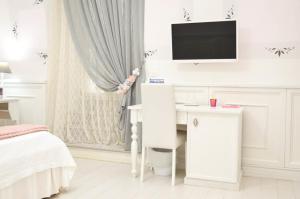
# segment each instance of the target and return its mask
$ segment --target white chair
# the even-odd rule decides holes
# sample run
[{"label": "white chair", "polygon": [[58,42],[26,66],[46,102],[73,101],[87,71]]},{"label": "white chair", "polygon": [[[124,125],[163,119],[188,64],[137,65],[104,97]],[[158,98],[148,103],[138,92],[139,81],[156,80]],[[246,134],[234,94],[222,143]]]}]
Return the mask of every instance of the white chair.
[{"label": "white chair", "polygon": [[144,175],[145,155],[145,151],[149,148],[157,148],[172,149],[172,185],[175,185],[176,161],[176,149],[180,146],[185,143],[185,136],[182,134],[177,134],[176,123],[176,106],[175,102],[174,89],[172,85],[161,84],[142,84],[142,105],[143,109],[142,114],[143,120],[142,124],[143,129],[142,142],[142,149],[141,172],[141,181],[143,181]]}]

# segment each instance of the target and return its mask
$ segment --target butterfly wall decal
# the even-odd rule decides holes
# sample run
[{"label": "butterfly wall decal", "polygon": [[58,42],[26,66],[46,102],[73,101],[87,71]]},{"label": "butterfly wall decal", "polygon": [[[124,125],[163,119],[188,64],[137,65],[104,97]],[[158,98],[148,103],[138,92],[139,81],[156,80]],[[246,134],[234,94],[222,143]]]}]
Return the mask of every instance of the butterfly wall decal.
[{"label": "butterfly wall decal", "polygon": [[39,52],[37,53],[40,58],[43,59],[43,63],[44,65],[47,64],[48,54],[44,52]]},{"label": "butterfly wall decal", "polygon": [[191,17],[190,13],[187,9],[183,8],[183,17],[186,22],[188,22],[192,21],[191,18]]},{"label": "butterfly wall decal", "polygon": [[265,49],[270,52],[279,57],[283,56],[281,55],[285,55],[290,54],[288,53],[296,48],[294,47],[290,47],[278,48],[274,47],[270,48],[271,47],[266,47]]},{"label": "butterfly wall decal", "polygon": [[147,60],[147,58],[152,56],[159,50],[156,49],[154,50],[149,50],[144,53],[144,56]]},{"label": "butterfly wall decal", "polygon": [[34,5],[38,5],[44,2],[44,0],[35,0]]},{"label": "butterfly wall decal", "polygon": [[228,10],[227,10],[225,19],[233,19],[235,14],[234,11],[234,5],[232,5],[232,7]]},{"label": "butterfly wall decal", "polygon": [[16,21],[13,25],[11,30],[15,39],[17,39],[19,34],[18,27],[18,25]]}]

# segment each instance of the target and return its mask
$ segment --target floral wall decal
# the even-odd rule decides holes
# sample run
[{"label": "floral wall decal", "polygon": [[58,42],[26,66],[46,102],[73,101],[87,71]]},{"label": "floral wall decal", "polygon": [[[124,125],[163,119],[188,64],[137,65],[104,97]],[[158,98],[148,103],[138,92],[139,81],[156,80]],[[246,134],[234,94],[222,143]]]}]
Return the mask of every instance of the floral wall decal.
[{"label": "floral wall decal", "polygon": [[154,50],[149,50],[144,53],[144,55],[146,59],[152,56],[156,53],[157,53],[158,50],[156,49]]},{"label": "floral wall decal", "polygon": [[11,30],[15,39],[17,39],[19,34],[18,27],[18,25],[16,21],[13,25]]},{"label": "floral wall decal", "polygon": [[38,55],[42,60],[43,58],[43,63],[44,65],[47,64],[48,54],[44,52],[39,52]]},{"label": "floral wall decal", "polygon": [[226,11],[226,14],[225,17],[226,15],[225,19],[233,19],[235,15],[234,9],[234,5],[232,5],[231,8]]},{"label": "floral wall decal", "polygon": [[38,5],[44,2],[44,0],[35,0],[34,3],[34,5]]},{"label": "floral wall decal", "polygon": [[191,18],[191,17],[190,13],[187,9],[183,8],[183,17],[186,22],[188,22],[192,21]]},{"label": "floral wall decal", "polygon": [[273,55],[278,55],[279,59],[282,55],[286,55],[290,53],[289,52],[295,49],[295,47],[290,47],[278,48],[272,47],[274,48],[270,48],[266,47],[268,48],[264,48],[271,53],[275,54]]}]

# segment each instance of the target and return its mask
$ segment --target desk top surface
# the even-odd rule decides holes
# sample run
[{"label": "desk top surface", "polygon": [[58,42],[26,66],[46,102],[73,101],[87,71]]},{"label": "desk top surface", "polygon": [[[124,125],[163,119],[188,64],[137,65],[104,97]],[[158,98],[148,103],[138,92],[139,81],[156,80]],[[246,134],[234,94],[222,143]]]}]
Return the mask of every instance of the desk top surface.
[{"label": "desk top surface", "polygon": [[[227,113],[236,114],[240,114],[243,112],[243,108],[241,107],[229,108],[225,108],[221,106],[213,107],[212,107],[205,105],[201,105],[183,104],[176,104],[176,108],[177,112],[195,112],[218,113]],[[142,110],[142,104],[138,104],[138,105],[129,106],[128,109],[131,110]]]}]

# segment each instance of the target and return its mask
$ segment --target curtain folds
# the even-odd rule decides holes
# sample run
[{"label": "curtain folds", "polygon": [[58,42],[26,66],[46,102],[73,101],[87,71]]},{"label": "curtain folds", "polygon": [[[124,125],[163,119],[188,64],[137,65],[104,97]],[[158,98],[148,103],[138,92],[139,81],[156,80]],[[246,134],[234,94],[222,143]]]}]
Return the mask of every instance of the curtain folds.
[{"label": "curtain folds", "polygon": [[138,80],[134,87],[123,97],[121,107],[121,116],[120,123],[121,129],[124,133],[127,146],[129,149],[130,137],[130,122],[129,113],[126,107],[139,101],[139,88],[144,72],[143,68],[144,64],[144,0],[63,0],[68,23],[74,43],[81,61],[85,69],[90,77],[97,86],[102,89],[109,92],[116,91],[118,86],[130,75],[135,68],[139,68],[142,75]]},{"label": "curtain folds", "polygon": [[118,129],[119,119],[119,106],[121,99],[119,95],[113,92],[105,92],[97,87],[91,79],[84,68],[77,52],[74,46],[69,29],[68,23],[64,13],[63,2],[60,0],[52,0],[47,2],[49,34],[48,49],[49,56],[48,63],[48,103],[47,118],[49,127],[53,133],[61,138],[69,145],[115,150],[124,150],[125,144],[125,134]]}]

